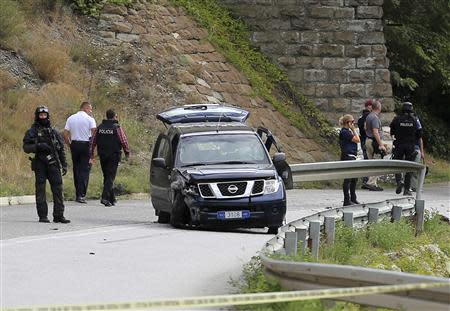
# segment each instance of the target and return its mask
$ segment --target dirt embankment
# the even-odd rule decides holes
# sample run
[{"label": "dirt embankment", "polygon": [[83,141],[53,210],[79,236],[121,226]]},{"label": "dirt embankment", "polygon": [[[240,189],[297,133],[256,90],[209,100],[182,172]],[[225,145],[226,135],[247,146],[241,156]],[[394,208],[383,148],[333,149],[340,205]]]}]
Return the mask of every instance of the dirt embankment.
[{"label": "dirt embankment", "polygon": [[[261,125],[270,129],[279,138],[291,163],[331,160],[334,156],[329,153],[327,148],[318,144],[314,140],[315,133],[302,133],[266,101],[259,97],[255,96],[251,86],[243,74],[225,59],[215,47],[208,42],[208,33],[189,17],[181,9],[171,6],[166,0],[157,1],[138,1],[130,8],[107,5],[98,19],[87,18],[61,12],[45,22],[46,34],[42,36],[43,45],[63,47],[70,57],[66,66],[72,73],[72,78],[62,78],[48,79],[26,61],[28,57],[21,57],[19,52],[1,51],[0,56],[1,62],[0,69],[7,72],[16,82],[14,87],[18,88],[22,87],[41,90],[51,84],[65,83],[77,91],[76,100],[87,97],[91,99],[95,108],[96,100],[106,102],[110,100],[120,103],[126,113],[142,123],[148,132],[154,133],[161,125],[156,122],[155,113],[175,105],[198,103],[226,103],[243,107],[251,112],[249,124],[256,127]],[[98,107],[106,107],[104,103]]]}]

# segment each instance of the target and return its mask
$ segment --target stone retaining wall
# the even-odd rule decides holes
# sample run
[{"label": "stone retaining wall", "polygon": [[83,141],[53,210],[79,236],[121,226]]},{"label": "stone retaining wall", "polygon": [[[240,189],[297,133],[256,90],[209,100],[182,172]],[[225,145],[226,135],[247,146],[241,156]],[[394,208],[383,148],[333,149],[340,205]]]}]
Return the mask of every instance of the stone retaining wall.
[{"label": "stone retaining wall", "polygon": [[[333,155],[328,152],[328,147],[317,144],[315,133],[303,133],[293,125],[269,103],[262,98],[255,95],[246,77],[220,54],[208,40],[208,33],[194,21],[180,8],[173,7],[169,1],[165,0],[152,1],[136,0],[132,8],[110,5],[106,5],[99,18],[98,25],[98,35],[105,44],[122,46],[138,55],[137,59],[149,59],[163,67],[168,68],[166,77],[184,100],[180,102],[171,103],[171,106],[182,104],[199,103],[225,103],[239,106],[251,111],[249,124],[254,127],[263,126],[269,128],[280,140],[291,162],[311,162],[329,160],[333,159]],[[154,113],[161,111],[154,111],[149,105],[148,110]],[[144,87],[153,88],[152,84]],[[169,107],[157,107],[164,109]]]},{"label": "stone retaining wall", "polygon": [[[311,99],[328,117],[330,121],[336,124],[338,116],[350,112],[355,114],[361,111],[364,101],[369,98],[377,98],[382,100],[385,111],[393,111],[392,87],[390,83],[389,62],[386,56],[386,50],[382,19],[383,12],[382,8],[383,0],[220,0],[245,20],[251,30],[251,40],[286,72],[289,78],[302,93]],[[384,118],[390,118],[391,114],[386,114]]]}]

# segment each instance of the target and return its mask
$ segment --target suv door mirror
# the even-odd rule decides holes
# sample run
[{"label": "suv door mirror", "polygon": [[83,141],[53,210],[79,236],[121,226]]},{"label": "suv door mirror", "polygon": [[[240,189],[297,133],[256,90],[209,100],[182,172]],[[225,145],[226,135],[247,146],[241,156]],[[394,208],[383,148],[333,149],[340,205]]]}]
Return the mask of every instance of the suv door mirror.
[{"label": "suv door mirror", "polygon": [[164,158],[154,158],[152,161],[152,162],[155,167],[162,168],[166,168],[166,162]]},{"label": "suv door mirror", "polygon": [[286,161],[286,157],[285,153],[275,153],[272,159],[273,162],[276,163]]}]

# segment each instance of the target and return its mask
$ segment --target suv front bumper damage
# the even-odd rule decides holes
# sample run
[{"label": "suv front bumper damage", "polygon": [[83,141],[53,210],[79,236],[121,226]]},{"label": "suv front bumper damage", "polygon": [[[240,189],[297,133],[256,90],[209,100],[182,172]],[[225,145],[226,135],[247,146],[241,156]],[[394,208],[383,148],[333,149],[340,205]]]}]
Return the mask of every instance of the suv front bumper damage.
[{"label": "suv front bumper damage", "polygon": [[[223,200],[215,199],[206,199],[199,196],[189,196],[184,199],[190,211],[192,224],[204,227],[241,228],[251,228],[278,227],[282,225],[286,214],[286,196],[283,186],[278,191],[272,194],[268,194],[235,199],[227,199]],[[232,211],[249,211],[249,218],[236,218],[224,219],[219,217],[219,212],[229,212]]]}]

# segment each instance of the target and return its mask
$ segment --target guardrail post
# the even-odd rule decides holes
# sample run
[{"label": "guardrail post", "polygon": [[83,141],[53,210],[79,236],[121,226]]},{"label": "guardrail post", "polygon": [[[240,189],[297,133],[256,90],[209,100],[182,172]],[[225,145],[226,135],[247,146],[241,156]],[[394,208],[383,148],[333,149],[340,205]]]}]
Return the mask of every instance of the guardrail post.
[{"label": "guardrail post", "polygon": [[311,241],[311,251],[313,258],[317,260],[318,258],[319,253],[320,235],[320,222],[316,221],[312,221],[314,222],[310,222],[309,233],[309,234]]},{"label": "guardrail post", "polygon": [[300,249],[302,257],[305,253],[307,242],[306,238],[307,234],[307,229],[305,228],[298,228],[296,229],[297,237],[297,241],[300,242],[301,242]]},{"label": "guardrail post", "polygon": [[416,200],[421,200],[422,198],[422,190],[425,177],[426,173],[426,166],[424,166],[420,171],[419,175],[419,179],[417,182],[416,196]]},{"label": "guardrail post", "polygon": [[416,216],[415,214],[416,228],[416,235],[421,233],[422,231],[423,233],[424,223],[424,210],[425,204],[424,200],[416,200],[415,203],[415,208]]},{"label": "guardrail post", "polygon": [[378,221],[379,213],[379,209],[377,208],[369,208],[368,217],[368,223],[370,224],[379,222]]},{"label": "guardrail post", "polygon": [[296,255],[297,253],[297,233],[295,232],[286,232],[285,235],[285,241],[284,245],[286,253],[286,255]]},{"label": "guardrail post", "polygon": [[351,227],[353,227],[354,220],[353,216],[353,212],[343,212],[343,220],[345,225]]},{"label": "guardrail post", "polygon": [[333,244],[335,239],[335,217],[331,217],[328,216],[324,217],[324,223],[326,238],[326,243],[329,244]]},{"label": "guardrail post", "polygon": [[397,221],[399,221],[401,217],[402,213],[402,207],[400,206],[393,206],[392,209],[392,215],[391,220],[392,222]]}]

